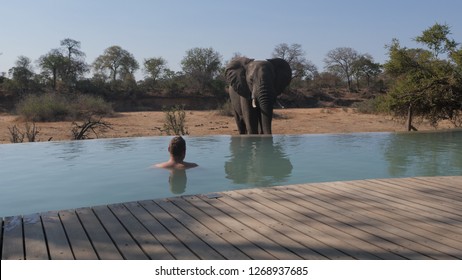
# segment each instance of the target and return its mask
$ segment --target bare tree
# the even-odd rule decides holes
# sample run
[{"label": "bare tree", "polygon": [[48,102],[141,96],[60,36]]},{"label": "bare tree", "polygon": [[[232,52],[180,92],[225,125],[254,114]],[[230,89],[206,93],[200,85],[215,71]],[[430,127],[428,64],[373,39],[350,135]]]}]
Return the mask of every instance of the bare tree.
[{"label": "bare tree", "polygon": [[318,74],[317,68],[314,64],[305,57],[305,52],[300,44],[294,44],[290,45],[283,43],[276,46],[272,54],[273,57],[281,58],[287,61],[290,65],[293,72],[292,75],[293,79],[302,79],[311,78]]},{"label": "bare tree", "polygon": [[335,73],[346,79],[348,84],[348,89],[352,91],[353,63],[357,60],[359,56],[358,52],[351,48],[345,47],[340,47],[342,48],[337,48],[328,52],[327,56],[324,60],[326,65],[326,69],[330,72]]},{"label": "bare tree", "polygon": [[95,119],[91,116],[81,124],[74,122],[73,121],[73,126],[71,131],[73,136],[73,140],[81,140],[88,139],[89,132],[93,132],[97,139],[98,137],[98,133],[103,132],[107,129],[112,129],[112,128],[111,124],[106,122],[102,120],[102,117]]}]

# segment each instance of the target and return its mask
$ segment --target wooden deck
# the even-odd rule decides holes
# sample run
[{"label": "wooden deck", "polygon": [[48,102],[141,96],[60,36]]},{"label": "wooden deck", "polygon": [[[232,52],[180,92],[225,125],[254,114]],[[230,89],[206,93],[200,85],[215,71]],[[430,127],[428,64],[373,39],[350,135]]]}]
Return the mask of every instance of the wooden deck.
[{"label": "wooden deck", "polygon": [[0,252],[2,260],[15,259],[247,259],[462,259],[462,177],[421,177],[413,178],[319,183],[224,192],[213,195],[200,195],[157,200],[151,200],[96,207],[3,218],[2,223]]}]

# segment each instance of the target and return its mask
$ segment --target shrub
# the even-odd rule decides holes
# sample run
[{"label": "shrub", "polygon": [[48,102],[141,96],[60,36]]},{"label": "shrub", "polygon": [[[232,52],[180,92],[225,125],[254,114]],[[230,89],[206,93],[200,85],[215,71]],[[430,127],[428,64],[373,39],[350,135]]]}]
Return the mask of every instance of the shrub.
[{"label": "shrub", "polygon": [[158,128],[161,132],[165,132],[168,135],[185,135],[189,134],[185,126],[186,118],[186,114],[184,110],[184,106],[177,105],[166,110],[164,107],[165,117],[165,122],[162,128]]},{"label": "shrub", "polygon": [[354,108],[356,112],[367,114],[371,114],[388,113],[386,96],[377,96],[377,97],[370,99],[365,100],[361,102],[355,103],[353,104],[353,108]]},{"label": "shrub", "polygon": [[55,94],[48,93],[43,95],[29,95],[19,102],[16,107],[16,112],[20,115],[25,119],[29,121],[56,121],[63,120],[70,114],[70,110],[69,105],[67,101],[63,96]]},{"label": "shrub", "polygon": [[98,96],[84,95],[78,95],[75,99],[72,110],[75,115],[74,118],[79,119],[84,119],[94,115],[101,116],[111,116],[114,112],[111,104],[107,102],[102,98]]},{"label": "shrub", "polygon": [[18,114],[28,121],[53,121],[70,120],[85,119],[92,115],[103,116],[108,116],[113,114],[112,105],[103,100],[102,98],[88,95],[67,96],[54,93],[48,93],[41,95],[28,95],[16,105],[16,110]]}]

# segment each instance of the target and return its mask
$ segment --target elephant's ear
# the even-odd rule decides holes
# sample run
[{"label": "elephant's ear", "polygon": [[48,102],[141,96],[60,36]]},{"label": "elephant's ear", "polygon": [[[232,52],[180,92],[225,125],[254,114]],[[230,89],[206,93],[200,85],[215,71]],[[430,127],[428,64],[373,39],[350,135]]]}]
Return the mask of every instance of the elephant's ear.
[{"label": "elephant's ear", "polygon": [[250,99],[251,93],[247,84],[246,79],[246,65],[255,59],[251,59],[244,57],[238,57],[229,62],[225,70],[225,75],[227,81],[234,90],[236,92],[240,95],[246,98]]},{"label": "elephant's ear", "polygon": [[274,59],[270,59],[266,60],[268,61],[273,65],[275,74],[275,82],[274,84],[276,92],[276,95],[280,95],[290,83],[292,78],[292,70],[289,64],[286,60],[279,58],[272,58]]}]

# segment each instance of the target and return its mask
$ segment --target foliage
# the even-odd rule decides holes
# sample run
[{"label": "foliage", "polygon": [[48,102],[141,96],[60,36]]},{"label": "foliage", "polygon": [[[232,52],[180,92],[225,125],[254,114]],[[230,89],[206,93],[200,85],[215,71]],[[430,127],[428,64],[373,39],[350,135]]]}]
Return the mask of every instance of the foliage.
[{"label": "foliage", "polygon": [[93,64],[94,69],[101,75],[106,78],[110,78],[112,82],[119,80],[134,80],[134,72],[139,69],[139,65],[133,55],[119,46],[111,46],[104,51],[104,53],[96,58]]},{"label": "foliage", "polygon": [[373,114],[388,113],[386,106],[384,106],[386,96],[384,95],[379,95],[374,98],[363,100],[365,101],[354,103],[353,106],[352,106],[356,112],[366,114]]},{"label": "foliage", "polygon": [[[395,39],[389,47],[388,45],[390,59],[385,65],[386,72],[395,78],[395,82],[390,90],[386,103],[388,107],[396,116],[407,117],[409,129],[412,127],[412,117],[428,118],[435,127],[440,120],[448,119],[456,125],[460,124],[462,104],[462,74],[456,63],[450,59],[451,53],[448,54],[449,59],[439,59],[438,55],[445,51],[449,51],[453,48],[448,46],[446,42],[454,42],[444,36],[440,36],[440,25],[436,24],[434,26],[424,31],[422,36],[417,37],[419,42],[425,42],[431,50],[419,49],[410,49],[400,46],[399,41]],[[437,40],[429,40],[428,38],[437,38]],[[449,34],[449,30],[443,34]],[[448,45],[455,45],[455,42]]]},{"label": "foliage", "polygon": [[422,35],[415,38],[415,41],[426,45],[432,51],[435,58],[438,58],[439,55],[445,53],[449,53],[455,50],[458,44],[452,39],[447,36],[451,34],[450,27],[446,24],[439,24],[437,23],[429,28],[423,31]]},{"label": "foliage", "polygon": [[62,83],[66,90],[71,91],[80,77],[81,78],[88,70],[88,65],[84,62],[85,54],[80,49],[81,42],[68,38],[61,41],[61,48],[53,49],[45,55],[41,56],[37,62],[42,70],[41,75],[51,86],[53,90],[57,90],[58,83]]},{"label": "foliage", "polygon": [[162,128],[157,128],[161,133],[165,132],[168,135],[188,135],[189,133],[185,127],[186,119],[186,114],[184,110],[184,106],[177,105],[170,108],[164,108],[165,116],[165,120],[164,124]]},{"label": "foliage", "polygon": [[89,115],[109,115],[113,113],[112,106],[100,97],[96,97],[84,95],[72,96],[68,96],[52,93],[48,93],[40,95],[29,95],[27,96],[17,104],[16,112],[26,120],[33,121],[57,121],[69,119],[75,119],[84,118]]},{"label": "foliage", "polygon": [[197,85],[198,89],[202,92],[210,86],[211,81],[217,77],[221,69],[222,64],[221,60],[221,55],[212,48],[194,48],[187,51],[185,57],[181,62],[182,68],[185,74]]},{"label": "foliage", "polygon": [[370,88],[372,79],[377,77],[381,72],[382,66],[378,63],[374,62],[372,57],[368,54],[364,54],[359,56],[352,64],[352,73],[356,80],[357,89],[360,90],[360,80],[365,78],[367,87]]},{"label": "foliage", "polygon": [[150,80],[150,82],[154,84],[159,80],[163,78],[166,74],[166,69],[167,61],[161,57],[157,57],[153,58],[145,59],[143,64],[144,68],[145,78]]},{"label": "foliage", "polygon": [[15,64],[16,65],[9,70],[9,74],[12,78],[10,82],[6,84],[10,91],[16,92],[14,93],[24,94],[29,92],[35,88],[34,74],[31,59],[25,56],[19,56]]}]

